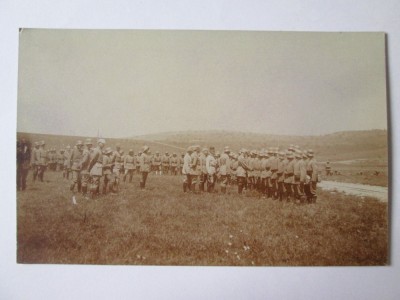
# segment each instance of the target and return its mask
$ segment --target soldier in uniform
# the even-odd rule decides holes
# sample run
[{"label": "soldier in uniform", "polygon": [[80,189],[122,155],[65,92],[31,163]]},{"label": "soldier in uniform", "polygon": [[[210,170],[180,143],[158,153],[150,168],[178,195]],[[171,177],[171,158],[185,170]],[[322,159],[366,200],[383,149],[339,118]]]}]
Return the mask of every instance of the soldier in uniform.
[{"label": "soldier in uniform", "polygon": [[112,171],[113,175],[112,187],[111,188],[113,192],[117,192],[119,188],[120,169],[121,169],[123,162],[121,158],[121,147],[119,143],[116,146],[116,150],[112,153],[111,158],[111,162],[113,165]]},{"label": "soldier in uniform", "polygon": [[317,197],[316,191],[317,187],[318,175],[318,170],[317,163],[314,157],[314,153],[312,150],[308,150],[308,154],[307,155],[309,159],[307,163],[306,171],[307,169],[307,174],[310,178],[310,180],[308,192],[307,199],[309,203],[316,203]]},{"label": "soldier in uniform", "polygon": [[192,185],[191,166],[191,155],[193,151],[193,147],[191,146],[190,145],[187,149],[187,151],[184,157],[184,161],[182,171],[183,176],[184,174],[183,185],[183,191],[186,192],[187,190],[191,191]]},{"label": "soldier in uniform", "polygon": [[230,169],[230,184],[233,185],[238,182],[237,181],[236,172],[237,172],[238,164],[237,156],[235,153],[231,152],[230,155],[231,160]]},{"label": "soldier in uniform", "polygon": [[291,198],[292,196],[293,198],[293,190],[292,190],[294,179],[294,160],[293,151],[288,151],[286,157],[286,161],[284,171],[284,176],[285,174],[284,181],[284,186],[285,186],[287,202],[290,202]]},{"label": "soldier in uniform", "polygon": [[81,164],[81,183],[82,181],[81,190],[83,195],[86,196],[88,191],[88,187],[90,183],[90,178],[89,167],[93,150],[92,149],[92,142],[90,138],[85,139],[85,147],[83,151],[82,159]]},{"label": "soldier in uniform", "polygon": [[83,145],[82,141],[78,140],[76,144],[72,151],[70,159],[70,166],[69,166],[73,173],[72,176],[72,181],[70,186],[70,190],[73,191],[76,184],[78,192],[81,192],[81,171],[83,155]]},{"label": "soldier in uniform", "polygon": [[65,150],[64,149],[60,149],[58,153],[57,154],[57,160],[58,170],[61,171],[63,170],[64,166],[64,154]]},{"label": "soldier in uniform", "polygon": [[195,193],[197,181],[199,174],[199,167],[200,163],[199,158],[200,146],[196,145],[198,146],[193,146],[193,152],[191,155],[191,170],[190,174],[191,176],[191,191]]},{"label": "soldier in uniform", "polygon": [[205,185],[207,181],[208,174],[206,166],[206,161],[208,154],[208,150],[207,148],[203,148],[202,151],[199,156],[200,164],[200,173],[199,178],[200,176],[199,183],[199,190],[202,192],[206,191],[205,190]]},{"label": "soldier in uniform", "polygon": [[264,149],[260,153],[261,158],[260,169],[260,191],[262,194],[264,199],[268,194],[268,188],[267,183],[268,185],[267,178],[267,167],[268,159],[267,154]]},{"label": "soldier in uniform", "polygon": [[148,173],[150,172],[150,168],[151,164],[150,159],[148,155],[149,149],[149,147],[145,145],[143,148],[142,154],[141,154],[139,158],[140,166],[140,170],[142,177],[141,176],[140,187],[142,189],[144,189],[146,184]]},{"label": "soldier in uniform", "polygon": [[64,162],[63,177],[67,179],[67,180],[69,179],[70,167],[69,169],[70,161],[71,152],[70,150],[70,146],[68,145],[64,153]]},{"label": "soldier in uniform", "polygon": [[129,175],[129,183],[133,182],[132,181],[133,175],[136,169],[136,167],[134,153],[133,149],[130,149],[128,155],[125,156],[124,161],[125,174],[124,175],[123,180],[125,183],[127,175]]},{"label": "soldier in uniform", "polygon": [[170,159],[170,173],[175,176],[177,175],[177,171],[178,163],[179,160],[176,153],[173,153],[172,157]]},{"label": "soldier in uniform", "polygon": [[215,157],[215,148],[210,146],[210,150],[207,156],[206,160],[207,178],[207,192],[211,193],[214,192],[216,177],[216,172],[217,172],[216,168],[218,163]]},{"label": "soldier in uniform", "polygon": [[330,162],[328,160],[325,165],[326,176],[330,176],[332,175]]},{"label": "soldier in uniform", "polygon": [[294,174],[292,186],[292,189],[294,193],[294,198],[300,200],[301,203],[303,200],[303,196],[301,192],[300,186],[301,168],[302,159],[302,155],[301,151],[296,149],[295,151],[294,158],[295,156],[294,164],[293,169],[294,167]]},{"label": "soldier in uniform", "polygon": [[34,147],[31,154],[31,167],[33,170],[33,182],[35,182],[37,177],[38,171],[38,158],[39,144],[38,142],[34,142]]},{"label": "soldier in uniform", "polygon": [[250,170],[250,167],[247,165],[246,160],[247,153],[246,153],[245,149],[242,149],[239,153],[238,162],[238,166],[236,172],[237,179],[238,183],[238,193],[241,194],[242,194],[246,179],[246,172]]},{"label": "soldier in uniform", "polygon": [[183,153],[181,153],[181,156],[179,158],[179,165],[178,170],[179,174],[182,174],[182,170],[184,162],[184,158],[185,154]]},{"label": "soldier in uniform", "polygon": [[[107,147],[104,152],[103,159],[103,164],[102,164],[104,180],[103,178],[102,194],[104,195],[107,194],[108,188],[109,183],[113,183],[114,175],[112,170],[114,165],[113,160],[113,156],[112,158],[113,151],[111,147]],[[113,190],[112,186],[110,190]]]},{"label": "soldier in uniform", "polygon": [[169,159],[170,161],[169,155],[168,151],[167,153],[166,151],[162,158],[162,165],[163,173],[166,175],[168,175],[169,171],[169,166],[170,164]]},{"label": "soldier in uniform", "polygon": [[103,174],[103,149],[105,145],[106,141],[103,139],[99,139],[97,143],[97,147],[93,150],[92,155],[89,157],[91,158],[89,166],[89,173],[91,177],[92,182],[90,188],[90,192],[92,199],[97,194],[99,194],[100,180]]},{"label": "soldier in uniform", "polygon": [[121,157],[121,162],[120,175],[124,175],[125,174],[124,165],[124,159],[126,155],[127,154],[123,154],[125,153],[124,150],[121,149],[120,151]]},{"label": "soldier in uniform", "polygon": [[37,158],[38,171],[38,175],[37,175],[40,181],[43,182],[44,180],[44,174],[46,169],[47,163],[47,157],[45,149],[44,149],[46,144],[45,143],[44,141],[41,141],[38,151],[36,152]]},{"label": "soldier in uniform", "polygon": [[[279,157],[278,159],[278,148],[270,148],[269,151],[270,156],[269,160],[271,173],[270,182],[270,192],[273,199],[277,199],[278,197],[278,179],[281,175],[278,175],[278,167],[280,159]],[[283,174],[283,169],[282,172]]]},{"label": "soldier in uniform", "polygon": [[226,190],[228,182],[228,176],[230,172],[230,160],[229,153],[230,155],[230,150],[228,146],[224,147],[224,152],[221,156],[219,162],[219,168],[220,180],[221,192],[226,194]]},{"label": "soldier in uniform", "polygon": [[308,157],[307,156],[307,152],[305,151],[301,153],[302,155],[302,159],[301,159],[299,164],[300,172],[300,183],[299,187],[300,193],[302,196],[301,200],[304,201],[305,190],[304,187],[306,179],[307,173],[306,169],[307,165],[307,163],[306,161]]},{"label": "soldier in uniform", "polygon": [[26,189],[26,180],[28,175],[30,162],[31,160],[31,154],[30,143],[28,143],[25,139],[21,139],[21,141],[17,141],[17,174],[17,190],[22,190],[22,191]]},{"label": "soldier in uniform", "polygon": [[284,190],[284,172],[287,161],[285,158],[285,153],[283,152],[279,152],[278,156],[277,165],[277,170],[276,174],[277,176],[276,182],[277,186],[277,198],[281,201],[283,200]]},{"label": "soldier in uniform", "polygon": [[157,174],[162,175],[162,159],[160,155],[159,151],[156,151],[155,156],[153,160],[154,169],[156,176]]}]

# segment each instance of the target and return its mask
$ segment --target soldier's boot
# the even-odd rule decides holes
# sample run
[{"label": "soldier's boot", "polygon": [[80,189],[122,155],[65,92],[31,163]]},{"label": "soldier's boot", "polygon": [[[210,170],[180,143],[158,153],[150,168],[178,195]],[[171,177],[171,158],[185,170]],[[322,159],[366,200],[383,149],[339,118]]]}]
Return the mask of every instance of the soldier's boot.
[{"label": "soldier's boot", "polygon": [[78,182],[77,188],[79,193],[80,192],[81,192],[82,187],[80,182],[79,184]]},{"label": "soldier's boot", "polygon": [[74,191],[75,183],[72,183],[70,186],[70,191]]},{"label": "soldier's boot", "polygon": [[221,193],[226,194],[226,187],[221,187]]},{"label": "soldier's boot", "polygon": [[185,181],[183,184],[183,192],[186,193],[187,191],[187,184]]},{"label": "soldier's boot", "polygon": [[192,183],[191,187],[191,191],[194,192],[195,192],[195,186],[197,185]]}]

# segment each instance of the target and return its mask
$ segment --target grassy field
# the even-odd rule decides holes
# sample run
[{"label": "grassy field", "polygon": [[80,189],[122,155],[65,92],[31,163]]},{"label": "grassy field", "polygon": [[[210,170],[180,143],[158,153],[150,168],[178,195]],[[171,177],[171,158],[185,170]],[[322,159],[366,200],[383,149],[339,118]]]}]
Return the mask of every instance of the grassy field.
[{"label": "grassy field", "polygon": [[148,189],[139,191],[139,176],[135,174],[134,183],[122,184],[118,195],[108,195],[89,201],[77,195],[77,205],[73,205],[67,181],[63,179],[61,173],[47,172],[45,182],[32,184],[30,176],[27,191],[17,193],[17,232],[18,248],[17,259],[19,263],[121,264],[146,265],[213,265],[249,266],[346,265],[385,265],[388,258],[388,236],[387,203],[320,191],[317,204],[301,205],[264,199],[253,195],[237,195],[235,187],[229,187],[227,195],[213,194],[184,194],[181,189],[181,177],[149,175]]}]

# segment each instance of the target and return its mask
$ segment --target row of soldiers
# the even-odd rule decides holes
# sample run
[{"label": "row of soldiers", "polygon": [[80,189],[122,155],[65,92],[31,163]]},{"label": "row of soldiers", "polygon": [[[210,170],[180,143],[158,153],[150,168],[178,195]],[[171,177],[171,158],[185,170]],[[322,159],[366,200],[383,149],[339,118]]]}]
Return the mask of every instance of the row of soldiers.
[{"label": "row of soldiers", "polygon": [[303,151],[297,146],[292,145],[285,151],[279,151],[279,148],[270,148],[267,150],[262,149],[261,151],[242,149],[237,153],[230,151],[229,147],[225,147],[223,154],[218,157],[214,147],[200,149],[200,146],[190,146],[187,151],[184,157],[184,162],[182,171],[184,175],[183,188],[183,192],[194,192],[198,181],[199,191],[214,192],[217,179],[220,183],[220,192],[226,193],[227,186],[233,179],[237,184],[239,195],[246,191],[255,191],[261,194],[265,197],[282,200],[286,198],[287,201],[298,200],[302,203],[306,202],[310,203],[315,202],[317,198],[316,191],[318,179],[318,170],[317,163],[314,157],[314,153],[311,149]]}]

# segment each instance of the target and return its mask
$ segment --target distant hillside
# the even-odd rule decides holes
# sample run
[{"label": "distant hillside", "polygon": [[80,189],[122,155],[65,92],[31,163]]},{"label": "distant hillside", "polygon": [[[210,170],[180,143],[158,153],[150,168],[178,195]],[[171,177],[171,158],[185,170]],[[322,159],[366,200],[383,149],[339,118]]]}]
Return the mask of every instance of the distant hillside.
[{"label": "distant hillside", "polygon": [[232,149],[237,150],[243,147],[253,149],[267,148],[273,146],[284,148],[291,144],[299,145],[301,148],[306,149],[312,148],[317,154],[331,160],[363,158],[370,158],[387,159],[388,148],[387,145],[387,130],[369,130],[367,131],[349,131],[317,136],[299,136],[277,135],[223,131],[198,131],[176,132],[162,133],[137,137],[143,140],[157,141],[173,145],[185,147],[192,144],[197,144],[207,146],[212,145],[219,149],[221,149],[228,144]]},{"label": "distant hillside", "polygon": [[[134,137],[122,139],[106,138],[108,146],[114,147],[118,141],[125,151],[132,147],[136,154],[144,144],[149,145],[152,151],[169,152],[182,153],[189,145],[198,144],[202,146],[213,146],[220,150],[227,145],[236,151],[244,147],[250,149],[256,149],[267,148],[273,146],[277,146],[283,149],[292,144],[298,145],[304,149],[313,149],[316,153],[318,158],[322,160],[342,160],[362,158],[367,159],[379,159],[387,162],[388,149],[387,140],[387,130],[371,130],[367,131],[349,131],[317,136],[296,136],[274,135],[225,131],[198,131],[176,132],[164,133]],[[36,141],[45,140],[48,148],[61,148],[67,145],[73,146],[78,139],[84,140],[87,137],[77,136],[61,136],[40,134],[18,133],[18,137],[25,137],[33,142]]]}]

